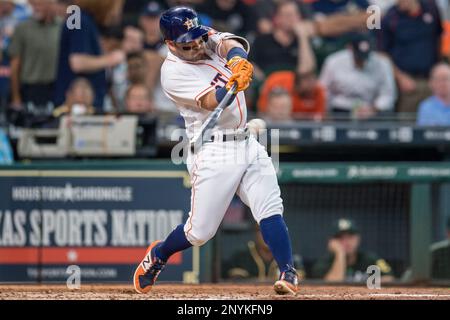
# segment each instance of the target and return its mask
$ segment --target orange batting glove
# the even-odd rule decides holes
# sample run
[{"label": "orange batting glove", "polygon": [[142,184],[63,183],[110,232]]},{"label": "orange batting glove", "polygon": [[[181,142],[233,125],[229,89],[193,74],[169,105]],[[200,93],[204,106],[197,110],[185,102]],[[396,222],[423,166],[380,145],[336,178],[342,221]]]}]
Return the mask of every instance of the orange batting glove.
[{"label": "orange batting glove", "polygon": [[236,56],[228,61],[227,65],[233,73],[229,80],[229,81],[226,85],[227,90],[229,90],[235,81],[238,85],[237,88],[237,92],[246,90],[249,86],[252,80],[253,70],[253,66],[248,60],[238,56]]},{"label": "orange batting glove", "polygon": [[250,78],[244,77],[243,75],[239,74],[236,74],[232,75],[226,85],[226,89],[229,90],[230,90],[234,83],[236,82],[237,84],[236,92],[240,92],[246,90],[249,86],[252,79]]}]

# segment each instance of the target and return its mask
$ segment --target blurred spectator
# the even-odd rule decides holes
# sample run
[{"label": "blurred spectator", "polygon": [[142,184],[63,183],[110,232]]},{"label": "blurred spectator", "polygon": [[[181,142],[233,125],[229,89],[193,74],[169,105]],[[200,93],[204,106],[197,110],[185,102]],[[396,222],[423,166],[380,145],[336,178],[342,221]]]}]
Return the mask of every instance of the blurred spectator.
[{"label": "blurred spectator", "polygon": [[73,116],[95,114],[95,109],[93,106],[94,96],[94,92],[92,87],[89,81],[84,78],[76,78],[71,84],[66,94],[66,99],[63,105],[60,106],[53,111],[53,117],[60,117],[64,115],[75,115]]},{"label": "blurred spectator", "polygon": [[146,84],[147,68],[148,70],[147,61],[142,53],[136,53],[128,55],[127,60],[127,76],[128,84]]},{"label": "blurred spectator", "polygon": [[397,111],[402,112],[416,113],[419,102],[431,94],[428,85],[428,78],[430,70],[440,60],[440,39],[442,32],[442,28],[440,16],[434,1],[410,0],[398,0],[397,4],[390,9],[382,20],[381,33],[381,44],[382,50],[388,54],[392,60],[394,65],[394,70],[399,89],[399,99],[397,107]]},{"label": "blurred spectator", "polygon": [[288,122],[293,120],[292,115],[293,103],[292,98],[288,91],[279,87],[275,87],[268,95],[267,108],[264,117],[266,121],[271,122]]},{"label": "blurred spectator", "polygon": [[124,28],[121,26],[113,26],[106,28],[106,27],[101,29],[100,38],[101,50],[106,53],[113,52],[113,51],[121,49],[122,45],[124,41]]},{"label": "blurred spectator", "polygon": [[157,3],[159,2],[152,1],[142,10],[139,20],[139,26],[143,29],[144,33],[144,43],[145,49],[154,50],[159,50],[164,44],[159,28],[159,21],[160,15],[163,11],[163,7]]},{"label": "blurred spectator", "polygon": [[328,243],[328,253],[314,264],[312,271],[312,278],[320,278],[326,281],[335,282],[357,282],[361,283],[366,281],[368,276],[367,271],[368,267],[374,265],[379,267],[381,272],[381,282],[388,282],[394,280],[392,270],[388,263],[374,254],[360,250],[360,241],[361,239],[359,231],[352,220],[341,218],[335,223],[334,232]]},{"label": "blurred spectator", "polygon": [[[125,3],[123,9],[123,21],[125,25],[137,25],[138,23],[138,18],[141,11],[147,4],[150,0],[125,0]],[[163,0],[161,0],[156,2],[162,4],[166,1]]]},{"label": "blurred spectator", "polygon": [[8,42],[9,38],[11,37],[15,27],[18,23],[27,19],[31,15],[31,11],[28,6],[23,3],[23,1],[11,0],[0,0],[0,27],[2,39],[2,45]]},{"label": "blurred spectator", "polygon": [[255,30],[255,18],[250,8],[241,0],[211,0],[205,2],[197,7],[198,14],[203,14],[210,18],[212,21],[211,27],[222,32],[230,32],[242,36],[246,36],[251,31]]},{"label": "blurred spectator", "polygon": [[67,25],[64,25],[61,37],[58,74],[56,83],[55,94],[55,103],[58,105],[63,102],[65,93],[70,83],[76,78],[80,76],[84,76],[90,81],[95,93],[94,106],[100,110],[103,109],[105,95],[107,91],[106,73],[104,69],[114,67],[124,62],[125,58],[125,53],[121,50],[117,50],[103,55],[100,43],[98,26],[110,26],[119,23],[123,0],[77,0],[73,2],[81,8],[81,24],[82,28],[70,30]]},{"label": "blurred spectator", "polygon": [[256,30],[258,34],[268,34],[272,32],[273,28],[273,24],[272,15],[275,10],[276,6],[275,1],[271,0],[257,0],[254,6],[254,10],[253,14],[257,15],[256,16]]},{"label": "blurred spectator", "polygon": [[163,11],[163,7],[154,1],[150,1],[140,15],[139,24],[144,31],[145,37],[145,45],[144,54],[147,61],[146,76],[146,82],[147,86],[151,91],[152,98],[155,108],[159,111],[177,112],[177,108],[173,102],[167,98],[161,87],[160,78],[160,70],[168,51],[167,47],[164,44],[159,27],[159,20],[160,16]]},{"label": "blurred spectator", "polygon": [[443,241],[436,243],[431,246],[432,263],[431,267],[432,271],[432,279],[439,279],[450,280],[450,217],[448,217],[446,227],[447,239]]},{"label": "blurred spectator", "polygon": [[[252,13],[256,18],[256,29],[259,34],[267,34],[273,32],[273,12],[275,12],[277,5],[286,0],[250,0],[254,2],[252,7],[253,11]],[[301,18],[308,19],[312,19],[312,12],[310,4],[308,2],[310,1],[301,0],[297,0],[296,2],[300,10]]]},{"label": "blurred spectator", "polygon": [[316,55],[319,71],[325,59],[331,54],[345,48],[348,41],[348,35],[354,32],[362,32],[367,31],[367,23],[369,16],[367,12],[367,8],[369,4],[367,0],[311,0],[310,2],[312,7],[313,17],[315,24],[314,51]]},{"label": "blurred spectator", "polygon": [[0,45],[3,51],[5,50],[9,44],[10,39],[12,35],[17,24],[29,18],[31,14],[31,11],[27,5],[21,4],[16,0],[0,0]]},{"label": "blurred spectator", "polygon": [[0,127],[0,165],[8,165],[13,164],[14,160],[13,153],[7,134]]},{"label": "blurred spectator", "polygon": [[33,11],[33,17],[17,26],[11,41],[9,49],[9,54],[11,58],[11,76],[12,98],[12,108],[19,109],[24,105],[31,104],[39,108],[45,108],[52,103],[57,69],[57,59],[59,52],[59,45],[62,22],[56,15],[55,5],[56,0],[33,0],[31,3]]},{"label": "blurred spectator", "polygon": [[347,48],[329,56],[326,60],[321,74],[320,79],[327,91],[328,103],[329,110],[336,115],[341,115],[346,117],[351,116],[356,119],[369,119],[381,112],[387,112],[393,110],[396,97],[396,90],[393,72],[391,65],[388,59],[382,55],[372,50],[372,42],[370,38],[367,34],[355,34]]},{"label": "blurred spectator", "polygon": [[326,109],[326,104],[325,89],[321,86],[313,72],[306,73],[302,74],[289,71],[279,71],[271,74],[266,80],[262,88],[258,103],[258,110],[261,112],[266,112],[268,104],[268,97],[275,88],[282,88],[287,92],[288,92],[292,100],[292,117],[296,119],[311,119],[320,120],[324,117]]},{"label": "blurred spectator", "polygon": [[307,72],[315,69],[315,58],[310,43],[310,37],[313,33],[313,27],[312,23],[306,21],[302,21],[298,6],[295,1],[287,1],[277,5],[273,19],[274,23],[274,29],[272,34],[266,34],[257,36],[250,52],[250,60],[255,64],[255,76],[259,78],[266,76],[272,72],[282,70],[287,70],[303,72]]},{"label": "blurred spectator", "polygon": [[126,112],[140,114],[145,114],[152,113],[154,110],[149,89],[145,85],[141,84],[134,84],[129,87],[126,94]]},{"label": "blurred spectator", "polygon": [[[129,61],[129,57],[132,56],[140,55],[143,49],[143,40],[144,36],[141,29],[131,26],[126,26],[123,30],[120,27],[110,28],[107,39],[104,33],[102,37],[104,50],[105,54],[114,52],[116,50],[123,50],[123,52],[127,54],[127,60],[114,67],[107,69],[107,76],[109,92],[105,102],[104,109],[105,111],[124,110],[125,106],[125,97],[126,91],[130,83]],[[139,80],[133,80],[144,84],[146,75],[146,67],[145,58],[141,55],[142,62],[139,64],[140,70],[136,70],[130,74],[136,78],[135,72],[139,73],[141,75]]]},{"label": "blurred spectator", "polygon": [[[122,107],[123,110],[125,92],[128,86],[127,75],[127,66],[125,60],[119,64],[105,69],[106,74],[107,92],[104,99],[103,106],[103,112],[117,112]],[[122,50],[124,39],[124,28],[121,26],[112,26],[114,27],[102,28],[100,39],[102,52],[105,55]]]},{"label": "blurred spectator", "polygon": [[448,64],[440,63],[433,68],[430,77],[429,84],[433,95],[425,100],[420,104],[417,119],[417,124],[424,126],[450,126],[450,67]]},{"label": "blurred spectator", "polygon": [[109,108],[105,111],[112,111],[114,110],[118,112],[125,110],[126,106],[125,102],[126,94],[128,87],[132,84],[145,84],[147,76],[147,62],[142,52],[137,52],[128,54],[125,62],[113,68],[110,72],[110,89],[109,96],[111,101],[106,103]]},{"label": "blurred spectator", "polygon": [[131,26],[126,26],[124,29],[124,37],[122,47],[126,54],[130,54],[140,52],[144,49],[144,33],[141,29]]},{"label": "blurred spectator", "polygon": [[[263,238],[258,225],[256,224],[254,234],[254,241],[248,241],[246,248],[233,254],[231,258],[224,262],[222,269],[222,278],[236,280],[256,280],[260,282],[275,281],[279,276],[279,270],[270,250]],[[300,255],[294,255],[294,264],[300,279],[304,278],[304,269]]]},{"label": "blurred spectator", "polygon": [[18,4],[13,0],[0,0],[0,112],[7,106],[10,94],[10,78],[11,72],[9,55],[8,54],[8,50],[11,38],[17,25],[22,21],[26,20],[30,15],[30,13],[25,6]]}]

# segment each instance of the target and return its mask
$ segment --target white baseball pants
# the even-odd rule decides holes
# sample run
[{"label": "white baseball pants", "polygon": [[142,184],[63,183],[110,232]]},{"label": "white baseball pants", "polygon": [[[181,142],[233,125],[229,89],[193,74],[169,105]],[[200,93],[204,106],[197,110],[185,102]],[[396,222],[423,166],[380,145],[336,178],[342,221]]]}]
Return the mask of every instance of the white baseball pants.
[{"label": "white baseball pants", "polygon": [[283,215],[283,206],[276,174],[273,164],[265,149],[254,137],[250,136],[247,140],[224,142],[220,141],[207,143],[195,154],[188,154],[187,165],[191,180],[191,208],[188,219],[185,224],[184,229],[188,241],[195,246],[201,246],[214,236],[235,194],[250,208],[253,216],[257,223],[264,219],[277,214]]}]

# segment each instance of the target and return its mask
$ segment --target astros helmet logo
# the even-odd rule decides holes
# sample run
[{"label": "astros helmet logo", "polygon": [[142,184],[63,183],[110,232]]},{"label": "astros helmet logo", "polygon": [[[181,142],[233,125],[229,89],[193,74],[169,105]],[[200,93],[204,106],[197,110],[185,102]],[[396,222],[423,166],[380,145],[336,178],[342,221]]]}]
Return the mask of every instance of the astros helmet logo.
[{"label": "astros helmet logo", "polygon": [[192,19],[187,19],[185,23],[183,24],[186,26],[187,30],[189,30],[195,27],[198,27],[199,25],[198,18],[194,18]]}]

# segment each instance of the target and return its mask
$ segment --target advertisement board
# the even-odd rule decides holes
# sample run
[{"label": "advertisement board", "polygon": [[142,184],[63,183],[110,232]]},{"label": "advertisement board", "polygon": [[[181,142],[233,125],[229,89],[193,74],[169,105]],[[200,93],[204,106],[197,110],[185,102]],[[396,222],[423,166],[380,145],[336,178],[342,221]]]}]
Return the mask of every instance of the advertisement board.
[{"label": "advertisement board", "polygon": [[[74,170],[1,170],[0,175],[0,191],[2,195],[0,205],[0,282],[43,282],[64,281],[68,278],[67,267],[71,265],[80,266],[82,282],[131,282],[135,267],[142,259],[149,244],[154,240],[163,239],[177,226],[187,220],[190,204],[190,193],[187,175],[184,171]],[[172,257],[166,270],[159,280],[197,282],[199,261],[196,249],[190,249]]]}]

